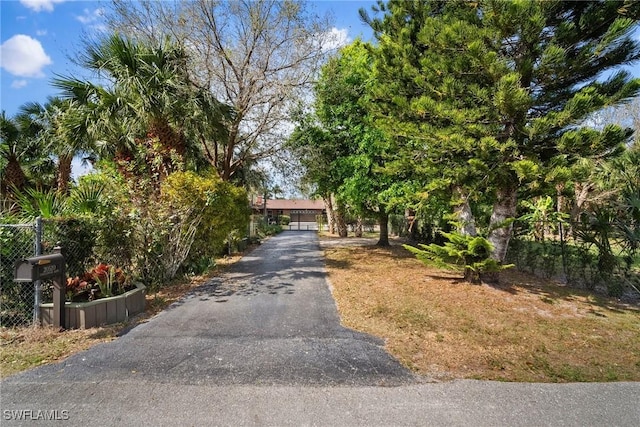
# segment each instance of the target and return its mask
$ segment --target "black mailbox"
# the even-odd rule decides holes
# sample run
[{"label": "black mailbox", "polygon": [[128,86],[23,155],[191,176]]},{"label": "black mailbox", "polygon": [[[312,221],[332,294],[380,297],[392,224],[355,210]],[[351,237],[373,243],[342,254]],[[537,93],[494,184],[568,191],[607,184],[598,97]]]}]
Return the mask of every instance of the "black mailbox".
[{"label": "black mailbox", "polygon": [[14,280],[17,282],[29,282],[41,280],[57,278],[64,274],[65,259],[63,255],[58,253],[54,253],[49,255],[37,256],[25,259],[16,263]]},{"label": "black mailbox", "polygon": [[65,264],[65,259],[61,252],[61,248],[57,246],[52,254],[32,257],[18,261],[15,265],[14,280],[17,282],[31,282],[41,280],[52,279],[53,283],[53,303],[54,307],[53,320],[53,325],[61,328],[65,328],[65,295],[66,287]]}]

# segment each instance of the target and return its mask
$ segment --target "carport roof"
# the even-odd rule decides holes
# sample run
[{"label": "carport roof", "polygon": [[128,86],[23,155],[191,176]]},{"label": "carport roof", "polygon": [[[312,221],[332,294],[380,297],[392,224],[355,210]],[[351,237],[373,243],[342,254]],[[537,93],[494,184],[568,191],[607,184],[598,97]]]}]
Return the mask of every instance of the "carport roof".
[{"label": "carport roof", "polygon": [[[322,211],[324,208],[324,202],[321,200],[295,199],[267,199],[267,209],[276,210],[317,210]],[[259,209],[262,209],[264,207],[262,203],[258,202],[254,206]]]}]

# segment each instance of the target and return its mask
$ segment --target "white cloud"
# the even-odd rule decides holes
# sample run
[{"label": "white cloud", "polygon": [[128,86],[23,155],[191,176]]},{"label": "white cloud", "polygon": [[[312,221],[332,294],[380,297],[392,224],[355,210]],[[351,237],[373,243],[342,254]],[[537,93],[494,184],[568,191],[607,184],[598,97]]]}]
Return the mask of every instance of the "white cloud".
[{"label": "white cloud", "polygon": [[46,30],[37,30],[36,33],[37,36],[43,36],[47,35],[48,31]]},{"label": "white cloud", "polygon": [[103,20],[105,13],[105,8],[99,8],[92,11],[85,8],[83,11],[83,15],[76,15],[75,19],[95,32],[100,33],[107,33],[107,27]]},{"label": "white cloud", "polygon": [[36,12],[39,12],[43,10],[50,12],[54,11],[54,4],[59,3],[66,1],[67,0],[20,0],[20,3],[24,6]]},{"label": "white cloud", "polygon": [[39,41],[26,35],[18,34],[5,41],[0,47],[0,66],[13,75],[21,77],[44,77],[42,68],[52,63],[51,59],[45,52]]},{"label": "white cloud", "polygon": [[26,86],[27,85],[27,81],[23,79],[24,80],[15,80],[12,82],[11,83],[11,88],[16,89],[20,89]]},{"label": "white cloud", "polygon": [[324,51],[329,51],[338,49],[347,45],[352,41],[348,36],[348,29],[339,29],[334,27],[329,31],[320,35],[319,40]]},{"label": "white cloud", "polygon": [[85,25],[94,23],[101,20],[104,15],[104,9],[102,8],[95,9],[94,11],[90,11],[90,10],[85,8],[83,11],[83,15],[76,15],[75,18],[80,22]]},{"label": "white cloud", "polygon": [[11,85],[11,88],[18,89],[27,86],[28,81],[23,79],[21,80],[14,80]]}]

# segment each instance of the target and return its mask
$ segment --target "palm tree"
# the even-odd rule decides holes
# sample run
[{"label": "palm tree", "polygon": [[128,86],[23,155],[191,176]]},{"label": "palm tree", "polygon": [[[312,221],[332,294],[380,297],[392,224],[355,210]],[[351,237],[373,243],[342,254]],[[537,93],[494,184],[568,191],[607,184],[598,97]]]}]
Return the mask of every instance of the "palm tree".
[{"label": "palm tree", "polygon": [[21,133],[17,123],[12,119],[7,117],[4,110],[0,117],[0,152],[2,156],[2,170],[1,187],[4,198],[10,188],[22,189],[26,182],[26,176],[20,164],[20,158],[25,149],[24,140],[21,136]]},{"label": "palm tree", "polygon": [[46,189],[51,187],[54,177],[55,166],[49,152],[48,148],[42,145],[42,141],[37,138],[37,129],[31,122],[26,122],[22,116],[18,115],[12,118],[7,117],[4,111],[0,118],[0,169],[2,198],[6,204],[2,208],[9,208],[9,204],[15,201],[16,191],[20,192],[26,188],[33,187]]},{"label": "palm tree", "polygon": [[146,165],[152,169],[147,172],[161,177],[180,167],[180,163],[203,154],[194,147],[194,140],[211,137],[212,132],[206,133],[202,123],[208,123],[211,129],[220,129],[222,107],[205,91],[201,90],[190,82],[186,70],[187,57],[183,49],[167,42],[154,46],[147,45],[114,35],[96,44],[89,45],[81,60],[86,67],[110,82],[109,88],[72,78],[55,80],[54,85],[61,89],[64,96],[84,105],[86,122],[92,122],[88,129],[97,141],[100,154],[117,160],[130,159],[139,154]]},{"label": "palm tree", "polygon": [[50,96],[44,105],[34,102],[23,105],[18,116],[18,120],[31,136],[39,141],[41,147],[56,157],[57,167],[56,186],[58,193],[67,194],[71,177],[73,158],[77,155],[91,150],[91,144],[85,128],[76,124],[74,120],[78,114],[77,107],[75,101]]}]

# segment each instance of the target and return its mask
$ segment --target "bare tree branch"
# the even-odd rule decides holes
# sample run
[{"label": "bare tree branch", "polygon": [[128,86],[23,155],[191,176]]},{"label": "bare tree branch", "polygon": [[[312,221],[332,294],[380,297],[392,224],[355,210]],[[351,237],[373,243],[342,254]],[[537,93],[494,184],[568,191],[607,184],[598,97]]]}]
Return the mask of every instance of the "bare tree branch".
[{"label": "bare tree branch", "polygon": [[309,5],[305,2],[285,0],[214,2],[207,0],[164,2],[123,0],[114,0],[110,24],[115,29],[133,36],[157,39],[169,37],[183,43],[190,53],[190,76],[198,86],[210,90],[213,96],[236,109],[236,118],[229,125],[228,136],[219,149],[223,159],[217,159],[218,143],[209,138],[216,147],[203,147],[207,158],[218,170],[223,179],[229,179],[248,160],[254,161],[273,155],[286,138],[289,105],[310,88],[319,67],[329,53],[319,41],[330,29],[328,17],[320,18],[308,12]]}]

